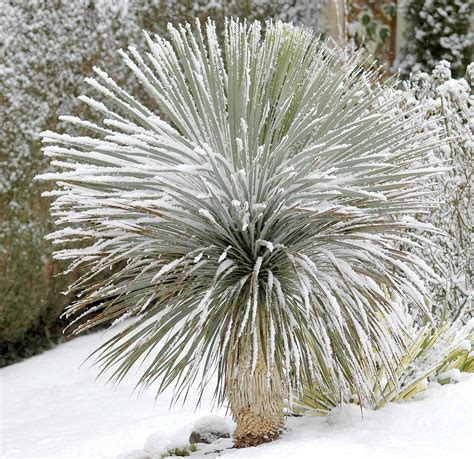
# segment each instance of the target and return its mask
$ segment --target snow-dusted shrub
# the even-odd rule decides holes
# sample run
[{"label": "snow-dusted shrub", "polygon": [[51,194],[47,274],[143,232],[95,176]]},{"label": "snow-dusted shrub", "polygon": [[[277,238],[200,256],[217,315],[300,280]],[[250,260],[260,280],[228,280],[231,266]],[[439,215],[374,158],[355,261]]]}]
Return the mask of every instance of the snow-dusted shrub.
[{"label": "snow-dusted shrub", "polygon": [[[394,114],[404,95],[392,95],[392,83],[375,82],[374,72],[362,70],[360,54],[351,54],[315,40],[311,32],[278,22],[266,24],[265,35],[259,22],[248,24],[228,21],[223,48],[219,44],[213,22],[193,34],[190,26],[168,29],[170,41],[160,37],[148,39],[149,53],[143,56],[133,47],[121,56],[154,102],[150,107],[139,97],[134,97],[100,69],[87,81],[103,98],[103,103],[87,96],[80,98],[102,118],[95,123],[70,116],[62,119],[90,130],[88,137],[45,132],[45,153],[61,171],[41,176],[58,183],[51,211],[61,227],[50,237],[66,247],[56,252],[56,259],[71,261],[71,269],[82,267],[87,271],[71,288],[81,294],[66,314],[80,319],[76,333],[111,320],[136,319],[97,351],[97,361],[119,381],[139,361],[143,372],[139,382],[146,386],[159,379],[159,392],[174,383],[177,397],[183,396],[197,379],[203,388],[217,369],[217,396],[221,404],[226,396],[237,423],[235,442],[239,447],[276,438],[283,425],[283,402],[303,380],[316,387],[329,387],[337,399],[351,381],[360,397],[370,397],[372,388],[364,375],[381,365],[391,372],[405,349],[406,326],[387,292],[394,291],[403,300],[424,310],[427,293],[421,280],[428,268],[419,258],[396,245],[421,225],[412,217],[426,206],[420,196],[420,178],[432,174],[432,168],[415,167],[424,153],[432,148],[437,136],[418,128],[418,110]],[[389,92],[387,103],[378,102]]]},{"label": "snow-dusted shrub", "polygon": [[[471,234],[470,211],[474,116],[474,99],[468,82],[463,79],[451,79],[450,63],[443,61],[436,66],[431,75],[424,73],[416,73],[403,90],[396,90],[397,95],[405,94],[395,112],[401,114],[413,109],[422,109],[422,120],[416,122],[418,129],[439,137],[442,144],[428,151],[420,160],[420,166],[429,167],[436,164],[443,164],[448,170],[431,176],[424,185],[427,190],[427,206],[436,205],[428,211],[417,214],[417,219],[435,227],[438,231],[421,232],[421,236],[427,238],[418,245],[410,245],[409,250],[423,257],[438,276],[427,283],[432,301],[432,316],[436,322],[426,324],[426,317],[417,309],[406,312],[409,323],[406,339],[406,353],[401,358],[395,371],[389,373],[382,367],[372,374],[369,369],[366,378],[373,384],[372,397],[360,400],[350,383],[342,397],[344,403],[355,401],[373,409],[381,408],[388,402],[409,398],[425,388],[428,380],[438,380],[442,383],[455,380],[459,371],[474,372],[474,357],[472,351],[474,339],[474,323],[472,318],[471,289]],[[325,412],[337,405],[338,400],[317,388],[307,388],[299,403],[303,409],[308,407]],[[474,72],[474,66],[470,65],[467,70]],[[381,98],[384,104],[391,96],[387,99]]]},{"label": "snow-dusted shrub", "polygon": [[398,63],[394,66],[400,69],[403,76],[407,77],[412,73],[420,71],[430,72],[432,68],[443,59],[451,63],[451,70],[454,77],[463,77],[474,53],[474,2],[463,0],[438,0],[434,1],[422,0],[404,0],[400,3],[407,25],[405,36],[406,41]]},{"label": "snow-dusted shrub", "polygon": [[[435,200],[436,205],[430,212],[417,216],[420,220],[431,224],[443,232],[439,234],[424,234],[435,245],[427,243],[421,246],[418,251],[441,278],[441,282],[429,283],[433,301],[433,314],[440,321],[461,318],[466,321],[473,313],[471,291],[472,287],[471,196],[472,158],[474,150],[474,97],[470,84],[464,79],[451,79],[450,63],[442,61],[434,69],[431,75],[424,73],[415,74],[407,88],[409,96],[405,108],[422,105],[426,118],[421,128],[427,132],[441,132],[444,141],[443,145],[435,149],[422,160],[425,165],[443,163],[448,170],[429,179],[427,186],[430,192],[429,199],[431,203]],[[474,65],[470,64],[469,70],[474,73]],[[467,78],[473,81],[474,74]]]},{"label": "snow-dusted shrub", "polygon": [[[294,0],[290,1],[286,0],[273,0],[272,5],[273,5],[272,16],[276,19],[288,22],[292,22],[297,25],[301,26],[310,27],[316,33],[323,33],[326,31],[325,14],[325,8],[327,5],[327,0]],[[255,0],[255,4],[265,4],[265,0]]]},{"label": "snow-dusted shrub", "polygon": [[[30,355],[58,338],[60,331],[56,321],[67,300],[60,293],[71,280],[52,277],[58,270],[56,261],[52,260],[50,243],[43,240],[51,228],[47,203],[39,197],[45,185],[33,181],[34,175],[44,170],[47,164],[40,152],[41,148],[39,134],[43,129],[57,124],[60,112],[72,112],[77,106],[73,99],[64,97],[64,93],[77,94],[86,90],[81,73],[89,71],[96,60],[106,60],[113,69],[113,54],[116,48],[127,43],[127,34],[132,34],[129,27],[119,11],[107,11],[101,8],[100,2],[81,1],[71,2],[19,1],[3,1],[0,8],[0,274],[0,343],[2,356],[0,365]],[[141,27],[136,26],[135,35],[141,38]]]},{"label": "snow-dusted shrub", "polygon": [[82,0],[72,1],[13,0],[2,2],[0,9],[0,275],[0,341],[9,346],[18,341],[26,348],[40,348],[42,343],[31,343],[24,333],[34,336],[58,332],[52,329],[65,300],[60,293],[72,279],[53,278],[58,269],[51,256],[51,246],[42,239],[50,230],[51,223],[48,213],[48,204],[39,197],[45,186],[33,181],[33,177],[48,166],[40,152],[41,148],[39,133],[46,128],[62,124],[58,117],[62,112],[88,116],[75,100],[64,94],[79,94],[87,90],[82,74],[90,72],[94,63],[102,62],[107,64],[121,84],[138,89],[122,66],[117,66],[116,49],[134,41],[142,41],[142,20],[145,15],[156,16],[151,2],[131,9],[132,2],[115,2]]},{"label": "snow-dusted shrub", "polygon": [[324,14],[324,0],[216,0],[212,1],[206,0],[165,0],[164,4],[167,11],[167,15],[175,20],[193,22],[197,17],[202,21],[210,17],[215,21],[218,29],[223,29],[225,17],[231,16],[249,20],[262,20],[270,18],[285,21],[312,28],[316,32],[321,33],[325,31]]}]

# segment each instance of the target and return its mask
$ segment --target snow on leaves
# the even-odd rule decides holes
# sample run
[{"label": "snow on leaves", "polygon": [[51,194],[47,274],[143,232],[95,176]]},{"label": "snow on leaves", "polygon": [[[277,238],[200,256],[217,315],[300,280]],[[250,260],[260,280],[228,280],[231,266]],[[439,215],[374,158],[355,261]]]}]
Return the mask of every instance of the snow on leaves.
[{"label": "snow on leaves", "polygon": [[[389,370],[403,348],[403,322],[393,317],[394,306],[390,291],[426,312],[421,280],[425,274],[422,263],[398,246],[400,237],[410,239],[417,220],[404,218],[425,207],[418,184],[421,177],[432,174],[434,169],[416,167],[420,158],[437,140],[417,128],[418,110],[400,114],[393,109],[403,96],[387,97],[393,83],[383,83],[361,68],[361,55],[341,59],[341,50],[314,40],[310,31],[279,22],[263,24],[227,21],[224,45],[220,47],[214,24],[169,28],[170,39],[148,37],[149,51],[141,56],[134,48],[123,54],[125,62],[160,108],[160,117],[117,85],[104,71],[96,70],[97,80],[87,80],[102,96],[102,103],[84,100],[104,116],[102,125],[92,126],[71,116],[67,120],[93,130],[91,137],[74,137],[45,132],[46,154],[53,155],[61,171],[41,177],[58,182],[52,212],[60,224],[79,229],[73,236],[88,247],[68,249],[73,265],[87,267],[87,273],[72,287],[82,293],[67,313],[87,316],[88,322],[77,324],[77,332],[103,322],[135,315],[137,320],[98,350],[97,361],[119,381],[135,363],[148,356],[139,382],[146,386],[161,377],[160,390],[174,384],[179,397],[199,375],[205,380],[218,367],[218,394],[223,394],[222,361],[241,342],[247,343],[252,355],[249,371],[254,371],[260,354],[273,362],[288,387],[300,387],[303,374],[319,387],[346,388],[348,374],[354,375],[352,393],[368,396],[365,368],[382,364]],[[59,229],[51,237],[69,245],[72,230]]]}]

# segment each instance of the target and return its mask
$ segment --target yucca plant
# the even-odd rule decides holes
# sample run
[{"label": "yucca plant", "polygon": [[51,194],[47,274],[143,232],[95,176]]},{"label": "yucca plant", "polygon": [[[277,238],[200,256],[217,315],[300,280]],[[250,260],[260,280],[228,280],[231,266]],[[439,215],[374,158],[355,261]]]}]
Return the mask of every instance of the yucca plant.
[{"label": "yucca plant", "polygon": [[386,372],[384,367],[379,366],[373,374],[368,368],[365,380],[372,384],[371,398],[359,399],[353,388],[357,384],[349,379],[345,393],[335,396],[334,390],[326,388],[305,386],[302,393],[296,395],[297,399],[291,409],[294,414],[303,414],[309,409],[313,413],[324,415],[341,403],[356,403],[368,409],[376,410],[385,407],[388,403],[408,400],[428,387],[428,382],[436,380],[443,384],[452,381],[451,375],[454,369],[454,374],[461,372],[474,372],[474,359],[472,348],[474,341],[474,320],[463,326],[460,320],[453,322],[444,322],[439,325],[427,324],[420,327],[414,323],[410,326],[408,321],[405,350],[390,373]]},{"label": "yucca plant", "polygon": [[421,211],[419,181],[433,169],[417,169],[412,165],[432,147],[434,135],[417,131],[417,110],[394,115],[398,98],[383,99],[395,82],[378,83],[375,71],[363,70],[361,58],[315,38],[310,31],[279,22],[226,22],[224,45],[219,46],[214,24],[169,28],[170,40],[147,37],[150,50],[143,56],[132,47],[122,57],[157,105],[149,108],[119,87],[104,71],[96,68],[97,78],[86,80],[100,93],[102,102],[85,97],[81,99],[104,117],[101,125],[71,117],[62,118],[90,130],[90,136],[75,137],[51,132],[44,133],[45,153],[61,171],[41,176],[58,183],[52,210],[62,228],[50,236],[55,242],[69,246],[55,253],[57,258],[71,260],[71,268],[83,267],[89,272],[71,287],[81,296],[65,313],[75,319],[75,333],[132,316],[136,319],[96,351],[96,362],[118,382],[138,363],[142,371],[139,382],[144,388],[158,381],[158,393],[173,384],[176,398],[185,397],[196,381],[201,391],[217,373],[215,396],[219,403],[226,401],[237,423],[235,446],[254,445],[277,438],[284,424],[284,404],[304,381],[316,387],[331,387],[336,400],[350,378],[361,398],[371,394],[366,368],[394,371],[405,344],[405,326],[385,291],[389,291],[425,310],[425,291],[420,278],[426,267],[420,259],[396,246],[402,240],[408,242],[410,230],[421,225],[408,216]]}]

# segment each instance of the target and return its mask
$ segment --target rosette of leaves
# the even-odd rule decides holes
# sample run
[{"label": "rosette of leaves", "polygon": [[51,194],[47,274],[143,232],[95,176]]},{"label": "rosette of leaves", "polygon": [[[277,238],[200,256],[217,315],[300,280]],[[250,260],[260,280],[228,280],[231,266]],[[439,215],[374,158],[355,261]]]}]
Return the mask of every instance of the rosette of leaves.
[{"label": "rosette of leaves", "polygon": [[101,124],[66,116],[62,119],[90,129],[90,136],[75,137],[52,132],[44,132],[45,152],[60,170],[41,178],[57,181],[52,212],[61,227],[50,238],[66,247],[57,251],[56,258],[71,260],[71,270],[80,266],[88,271],[71,288],[81,296],[67,310],[77,333],[103,323],[134,317],[133,321],[101,346],[95,354],[97,363],[118,382],[137,364],[141,369],[140,383],[145,389],[156,382],[158,393],[173,385],[176,399],[214,383],[219,404],[226,400],[237,423],[235,446],[254,445],[277,438],[283,426],[284,401],[305,382],[316,387],[330,387],[336,399],[350,378],[362,398],[372,389],[365,370],[382,366],[390,374],[405,345],[405,328],[385,290],[395,291],[403,299],[425,310],[425,289],[420,279],[428,268],[418,257],[396,247],[401,238],[407,242],[410,230],[423,225],[409,216],[422,210],[420,179],[433,172],[432,168],[418,168],[413,165],[432,145],[436,136],[416,130],[417,110],[394,116],[397,96],[381,101],[393,83],[376,82],[375,71],[362,69],[362,58],[315,39],[310,31],[279,22],[263,24],[227,21],[224,44],[219,45],[214,24],[169,28],[169,40],[147,37],[149,51],[141,55],[134,47],[121,55],[156,105],[147,106],[117,85],[104,71],[96,68],[97,78],[86,79],[103,98],[80,97],[103,117]]}]

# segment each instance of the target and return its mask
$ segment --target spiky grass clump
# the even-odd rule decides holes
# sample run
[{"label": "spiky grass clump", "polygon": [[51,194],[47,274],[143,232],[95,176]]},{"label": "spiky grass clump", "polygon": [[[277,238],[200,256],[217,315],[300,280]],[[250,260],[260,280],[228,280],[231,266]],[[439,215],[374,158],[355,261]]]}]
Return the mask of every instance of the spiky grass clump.
[{"label": "spiky grass clump", "polygon": [[451,382],[462,372],[474,372],[474,356],[472,351],[474,343],[474,320],[463,326],[459,320],[453,323],[445,322],[439,325],[427,324],[420,327],[414,323],[406,328],[411,331],[406,336],[405,352],[399,360],[393,372],[387,373],[383,367],[377,368],[377,372],[372,374],[366,373],[365,380],[371,381],[372,387],[371,398],[360,400],[354,392],[350,390],[350,379],[348,389],[344,394],[335,395],[330,390],[306,386],[301,394],[296,394],[297,399],[292,409],[294,414],[302,414],[309,409],[313,412],[324,415],[341,403],[357,403],[368,409],[380,409],[392,402],[398,402],[409,399],[427,388],[429,381],[437,381],[443,383]]},{"label": "spiky grass clump", "polygon": [[[408,216],[421,211],[419,179],[433,170],[414,168],[415,162],[433,146],[433,134],[418,133],[416,111],[393,115],[398,98],[383,99],[394,83],[378,83],[375,72],[363,70],[359,55],[348,56],[333,45],[316,40],[310,31],[277,22],[265,24],[265,34],[259,22],[248,24],[231,20],[226,25],[224,48],[219,47],[214,26],[169,28],[170,40],[147,37],[150,50],[144,57],[132,48],[121,55],[160,109],[146,107],[115,84],[105,72],[96,68],[97,78],[87,80],[103,97],[104,103],[82,96],[82,100],[103,115],[102,126],[70,117],[64,118],[91,131],[89,138],[45,132],[46,153],[62,171],[41,177],[59,182],[52,210],[62,228],[50,237],[71,247],[57,252],[56,258],[72,260],[71,268],[86,267],[88,272],[71,288],[82,295],[66,312],[79,318],[77,333],[99,324],[132,316],[137,319],[98,349],[97,362],[118,381],[136,364],[145,359],[140,383],[146,387],[159,379],[159,392],[174,383],[176,396],[184,395],[196,378],[205,386],[217,368],[216,394],[220,403],[228,395],[235,415],[239,398],[250,407],[253,397],[280,398],[299,388],[302,377],[316,386],[330,387],[336,399],[350,380],[360,397],[370,396],[372,388],[365,375],[379,366],[393,372],[405,346],[403,318],[398,317],[386,290],[425,309],[424,288],[419,278],[426,265],[396,245],[418,224]],[[251,377],[257,370],[268,375],[257,386]]]}]

